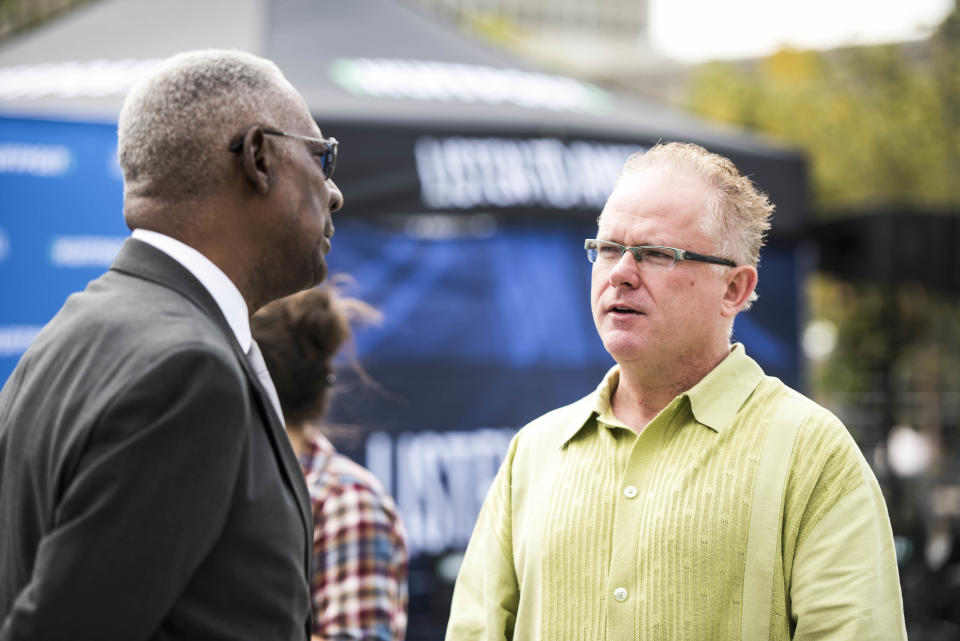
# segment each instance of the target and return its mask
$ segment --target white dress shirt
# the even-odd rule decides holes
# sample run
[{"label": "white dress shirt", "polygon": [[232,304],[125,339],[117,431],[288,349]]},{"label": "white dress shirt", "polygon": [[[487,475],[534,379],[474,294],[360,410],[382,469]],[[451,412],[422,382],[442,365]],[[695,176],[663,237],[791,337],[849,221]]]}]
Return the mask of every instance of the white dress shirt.
[{"label": "white dress shirt", "polygon": [[234,283],[211,261],[197,250],[173,238],[158,232],[142,229],[134,229],[132,237],[151,245],[168,255],[189,271],[209,292],[221,310],[234,333],[243,352],[248,353],[251,346],[252,338],[249,321],[249,310],[243,297]]}]

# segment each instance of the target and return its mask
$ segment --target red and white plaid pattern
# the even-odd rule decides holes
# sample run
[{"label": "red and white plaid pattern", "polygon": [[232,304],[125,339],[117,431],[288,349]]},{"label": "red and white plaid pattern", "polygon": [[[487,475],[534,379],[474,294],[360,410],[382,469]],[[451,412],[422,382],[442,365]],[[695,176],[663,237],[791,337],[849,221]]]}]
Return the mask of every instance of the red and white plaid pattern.
[{"label": "red and white plaid pattern", "polygon": [[314,518],[314,548],[312,594],[315,616],[314,634],[324,639],[342,639],[400,641],[404,638],[407,620],[407,583],[408,561],[405,531],[394,501],[369,471],[336,451],[327,439],[318,433],[309,436],[309,451],[300,458],[312,502]]}]

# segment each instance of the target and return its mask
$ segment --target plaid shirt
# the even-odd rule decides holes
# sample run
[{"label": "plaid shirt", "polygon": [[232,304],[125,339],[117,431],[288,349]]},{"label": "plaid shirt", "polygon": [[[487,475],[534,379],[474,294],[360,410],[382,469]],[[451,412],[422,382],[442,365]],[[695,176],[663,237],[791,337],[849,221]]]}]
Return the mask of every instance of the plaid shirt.
[{"label": "plaid shirt", "polygon": [[322,639],[403,641],[407,622],[407,581],[408,561],[404,528],[393,500],[374,476],[363,467],[337,452],[329,441],[317,432],[307,436],[309,449],[300,459],[310,494],[314,517],[314,542],[312,596],[315,615],[314,634]]}]

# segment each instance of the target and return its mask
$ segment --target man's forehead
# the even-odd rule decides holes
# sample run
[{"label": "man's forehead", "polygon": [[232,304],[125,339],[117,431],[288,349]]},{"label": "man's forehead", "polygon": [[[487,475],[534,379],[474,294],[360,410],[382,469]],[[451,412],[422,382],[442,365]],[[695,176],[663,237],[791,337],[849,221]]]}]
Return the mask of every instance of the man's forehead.
[{"label": "man's forehead", "polygon": [[598,219],[598,237],[610,240],[625,240],[638,234],[646,236],[651,229],[651,221],[608,206]]},{"label": "man's forehead", "polygon": [[708,199],[711,190],[701,179],[689,173],[665,167],[653,167],[643,169],[621,177],[605,205],[603,212],[614,211],[633,213],[652,211],[667,211],[692,207],[701,208]]}]

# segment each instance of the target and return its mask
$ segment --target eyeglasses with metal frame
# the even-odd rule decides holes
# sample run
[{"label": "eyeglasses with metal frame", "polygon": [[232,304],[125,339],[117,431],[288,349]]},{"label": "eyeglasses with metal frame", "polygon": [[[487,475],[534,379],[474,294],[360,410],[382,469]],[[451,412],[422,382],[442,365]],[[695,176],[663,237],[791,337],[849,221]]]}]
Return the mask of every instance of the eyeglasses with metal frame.
[{"label": "eyeglasses with metal frame", "polygon": [[584,245],[588,260],[592,263],[611,266],[621,259],[625,252],[630,251],[638,264],[661,270],[671,270],[678,262],[683,260],[703,262],[734,267],[738,266],[734,261],[724,258],[701,254],[682,249],[663,246],[625,246],[611,241],[587,238]]},{"label": "eyeglasses with metal frame", "polygon": [[[298,134],[286,132],[271,128],[262,128],[264,134],[269,135],[292,138],[323,145],[322,152],[317,154],[320,156],[321,168],[326,180],[331,179],[337,162],[338,157],[339,143],[336,138],[322,138],[306,136]],[[243,139],[241,138],[231,143],[229,147],[229,151],[237,153],[243,148]]]}]

